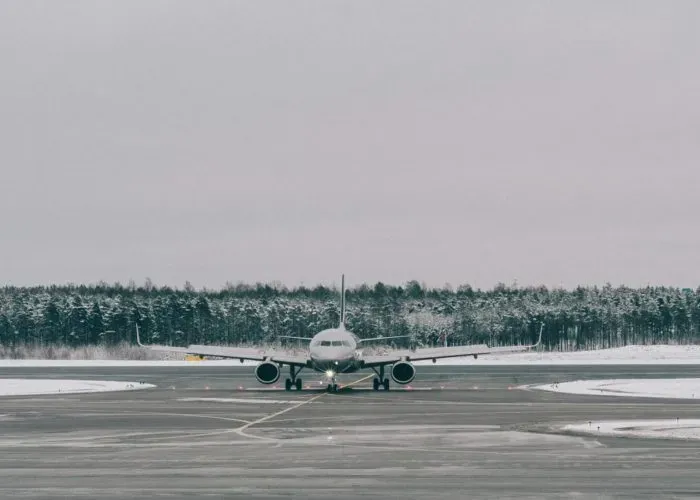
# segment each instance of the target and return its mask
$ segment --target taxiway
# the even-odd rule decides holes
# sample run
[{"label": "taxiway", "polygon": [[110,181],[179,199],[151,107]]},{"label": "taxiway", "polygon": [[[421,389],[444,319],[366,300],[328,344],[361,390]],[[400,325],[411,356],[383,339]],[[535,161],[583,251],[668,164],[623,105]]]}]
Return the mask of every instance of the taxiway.
[{"label": "taxiway", "polygon": [[[160,496],[176,498],[372,498],[697,498],[700,492],[697,476],[700,454],[696,444],[681,441],[568,435],[555,429],[570,422],[623,419],[698,418],[700,401],[570,395],[523,389],[523,386],[592,378],[629,378],[700,377],[700,366],[606,366],[420,367],[411,390],[372,391],[370,378],[336,394],[327,394],[312,383],[319,375],[306,373],[303,392],[270,389],[256,383],[250,367],[30,368],[0,369],[1,378],[51,378],[144,381],[158,387],[142,391],[48,396],[5,397],[0,400],[0,498],[129,498]],[[343,378],[345,384],[364,378],[364,373]]]}]

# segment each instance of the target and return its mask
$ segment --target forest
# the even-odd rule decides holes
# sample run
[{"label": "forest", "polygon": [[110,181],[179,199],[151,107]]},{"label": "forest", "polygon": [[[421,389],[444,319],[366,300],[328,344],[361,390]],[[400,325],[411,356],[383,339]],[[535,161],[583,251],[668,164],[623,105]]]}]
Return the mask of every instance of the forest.
[{"label": "forest", "polygon": [[[631,344],[686,344],[700,341],[700,287],[695,290],[661,286],[638,288],[604,286],[580,287],[571,290],[499,284],[489,290],[474,289],[469,286],[428,288],[415,280],[402,285],[364,284],[347,290],[347,327],[362,337],[406,335],[408,341],[398,340],[396,347],[486,343],[490,345],[529,344],[536,340],[540,325],[544,322],[543,349],[562,351],[615,347]],[[230,284],[219,290],[196,290],[187,282],[183,288],[157,287],[148,280],[142,285],[105,284],[34,287],[5,287],[0,290],[0,357],[20,357],[21,346],[68,347],[135,345],[135,325],[140,327],[144,342],[174,345],[201,344],[258,346],[279,344],[281,335],[311,336],[319,330],[337,325],[339,318],[339,290],[326,286],[286,288],[277,284]]]}]

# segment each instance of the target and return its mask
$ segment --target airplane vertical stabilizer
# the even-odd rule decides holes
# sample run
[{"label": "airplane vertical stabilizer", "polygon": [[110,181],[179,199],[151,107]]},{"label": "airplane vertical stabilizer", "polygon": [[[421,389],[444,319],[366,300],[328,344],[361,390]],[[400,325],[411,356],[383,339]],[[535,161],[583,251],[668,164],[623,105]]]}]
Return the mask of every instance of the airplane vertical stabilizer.
[{"label": "airplane vertical stabilizer", "polygon": [[341,286],[340,309],[340,328],[343,329],[345,328],[345,292],[344,277],[344,273],[341,277]]}]

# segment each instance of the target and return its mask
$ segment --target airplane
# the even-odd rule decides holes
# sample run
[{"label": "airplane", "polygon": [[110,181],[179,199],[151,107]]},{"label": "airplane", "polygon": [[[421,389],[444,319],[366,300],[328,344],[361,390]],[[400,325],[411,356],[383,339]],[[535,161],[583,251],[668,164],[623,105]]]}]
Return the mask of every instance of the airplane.
[{"label": "airplane", "polygon": [[289,366],[289,376],[285,381],[285,390],[290,391],[293,387],[299,392],[302,388],[302,380],[298,374],[305,368],[324,374],[328,382],[326,389],[330,392],[338,392],[337,375],[351,373],[366,369],[374,370],[376,376],[373,380],[373,389],[377,391],[382,388],[387,392],[390,388],[390,380],[386,376],[387,366],[391,377],[397,384],[406,385],[413,381],[416,375],[416,370],[412,362],[424,360],[432,360],[434,364],[437,359],[472,356],[476,359],[480,355],[511,353],[527,351],[540,345],[544,323],[540,327],[539,338],[535,344],[529,345],[498,347],[489,347],[485,344],[435,348],[419,348],[411,350],[397,350],[384,355],[364,356],[359,348],[367,342],[408,337],[404,336],[377,337],[363,340],[345,327],[345,278],[342,274],[340,297],[340,319],[338,327],[322,330],[310,338],[306,337],[283,336],[284,338],[309,341],[308,356],[294,356],[250,348],[238,348],[198,345],[190,345],[186,348],[157,345],[143,345],[136,325],[137,345],[153,350],[184,353],[190,355],[237,359],[242,363],[247,360],[260,362],[255,368],[254,375],[260,383],[268,385],[276,383],[279,379],[284,365]]}]

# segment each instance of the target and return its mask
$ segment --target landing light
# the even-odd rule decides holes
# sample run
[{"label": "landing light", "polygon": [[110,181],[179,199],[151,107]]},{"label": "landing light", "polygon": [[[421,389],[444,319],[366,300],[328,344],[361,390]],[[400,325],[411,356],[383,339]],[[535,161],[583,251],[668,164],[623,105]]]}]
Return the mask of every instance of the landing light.
[{"label": "landing light", "polygon": [[327,370],[325,373],[327,377],[332,378],[334,375],[335,374],[333,370]]}]

